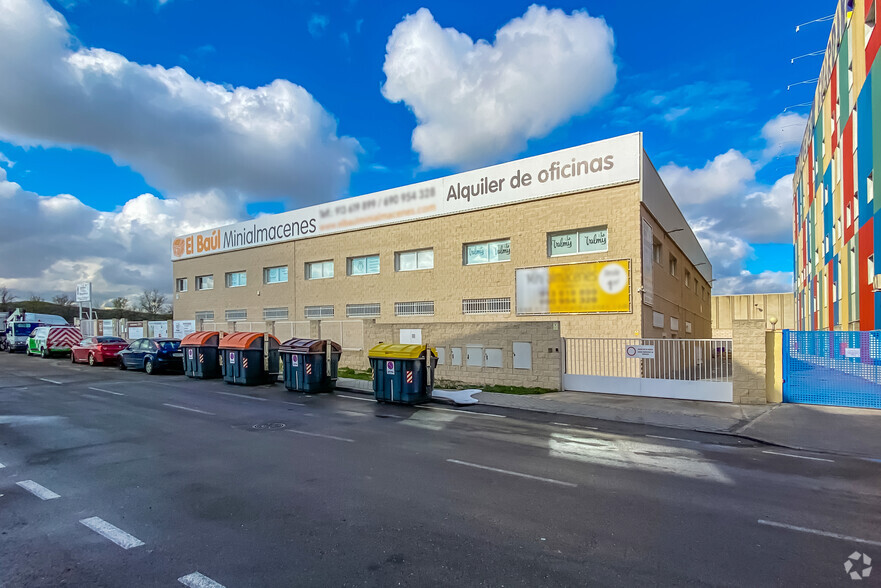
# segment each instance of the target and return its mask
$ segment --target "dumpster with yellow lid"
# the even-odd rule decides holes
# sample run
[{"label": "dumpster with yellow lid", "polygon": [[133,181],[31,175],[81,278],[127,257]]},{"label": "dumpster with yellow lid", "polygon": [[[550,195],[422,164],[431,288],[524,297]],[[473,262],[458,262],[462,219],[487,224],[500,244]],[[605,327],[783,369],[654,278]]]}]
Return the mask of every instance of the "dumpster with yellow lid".
[{"label": "dumpster with yellow lid", "polygon": [[368,355],[373,371],[373,380],[374,396],[377,401],[405,404],[415,404],[430,401],[434,380],[434,372],[437,362],[437,351],[425,345],[405,344],[379,344],[370,349]]}]

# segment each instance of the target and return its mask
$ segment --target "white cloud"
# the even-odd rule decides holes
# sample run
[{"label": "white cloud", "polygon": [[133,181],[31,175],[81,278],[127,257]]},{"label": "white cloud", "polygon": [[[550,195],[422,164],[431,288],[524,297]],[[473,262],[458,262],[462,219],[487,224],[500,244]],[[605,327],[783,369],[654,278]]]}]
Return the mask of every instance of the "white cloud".
[{"label": "white cloud", "polygon": [[70,33],[64,17],[40,0],[0,0],[0,78],[4,87],[0,95],[0,139],[20,145],[89,147],[111,155],[117,163],[131,165],[152,185],[169,193],[218,190],[255,199],[286,197],[301,205],[337,196],[355,165],[359,145],[353,138],[337,136],[336,121],[305,89],[282,79],[258,88],[231,87],[195,79],[182,68],[137,64],[116,53],[97,48],[82,47]]},{"label": "white cloud", "polygon": [[765,159],[770,159],[778,156],[789,155],[795,155],[799,153],[807,122],[807,116],[795,113],[783,113],[767,122],[762,129],[761,133],[767,144],[763,154]]},{"label": "white cloud", "polygon": [[11,169],[15,164],[16,163],[12,161],[6,156],[1,151],[0,154],[0,164],[4,164],[5,166],[6,167]]},{"label": "white cloud", "polygon": [[[716,156],[702,167],[690,168],[670,163],[660,168],[659,173],[689,222],[713,265],[716,281],[713,289],[716,294],[792,291],[792,272],[764,272],[753,274],[744,269],[747,261],[754,253],[751,243],[790,243],[792,238],[792,174],[783,175],[770,186],[756,181],[756,173],[763,165],[762,161],[755,162],[739,151],[733,149]],[[762,136],[767,139],[769,130],[785,126],[778,116],[763,127]]]},{"label": "white cloud", "polygon": [[307,28],[310,34],[314,39],[323,35],[329,23],[329,19],[326,15],[316,14],[312,14],[307,24]]},{"label": "white cloud", "polygon": [[419,153],[421,164],[427,167],[449,166],[459,168],[493,163],[522,151],[530,139],[544,136],[574,116],[585,113],[611,91],[616,81],[613,32],[602,18],[591,17],[584,11],[565,12],[532,5],[522,17],[515,18],[498,30],[493,43],[483,40],[474,41],[468,36],[452,28],[441,28],[427,8],[421,8],[397,25],[388,40],[383,70],[387,79],[381,91],[388,101],[405,103],[415,114],[418,123],[412,137],[412,148]]},{"label": "white cloud", "polygon": [[17,184],[7,180],[6,170],[0,167],[0,217],[7,220],[0,234],[0,248],[5,252],[0,271],[0,284],[8,287],[21,297],[33,292],[49,295],[60,292],[72,293],[76,282],[92,280],[95,293],[104,301],[119,295],[131,296],[151,287],[167,292],[171,285],[170,243],[174,235],[233,222],[239,216],[241,203],[217,191],[184,195],[174,199],[162,199],[148,193],[131,199],[115,212],[102,212],[86,205],[72,195],[43,196],[24,190]]},{"label": "white cloud", "polygon": [[753,274],[745,270],[735,275],[721,278],[714,282],[713,289],[713,295],[764,293],[784,293],[793,291],[793,272],[786,272],[764,271],[757,274]]}]

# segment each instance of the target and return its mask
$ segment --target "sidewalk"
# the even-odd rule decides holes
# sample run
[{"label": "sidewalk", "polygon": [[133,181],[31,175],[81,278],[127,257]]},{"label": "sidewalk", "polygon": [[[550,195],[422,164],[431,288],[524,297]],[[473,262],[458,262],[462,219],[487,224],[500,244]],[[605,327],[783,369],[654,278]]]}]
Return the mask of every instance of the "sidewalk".
[{"label": "sidewalk", "polygon": [[[881,460],[881,410],[790,404],[746,405],[575,392],[560,392],[537,395],[515,395],[481,392],[473,396],[483,405],[605,420],[650,425],[741,436],[789,448],[863,457]],[[337,386],[372,394],[372,383],[368,381],[340,378]]]}]

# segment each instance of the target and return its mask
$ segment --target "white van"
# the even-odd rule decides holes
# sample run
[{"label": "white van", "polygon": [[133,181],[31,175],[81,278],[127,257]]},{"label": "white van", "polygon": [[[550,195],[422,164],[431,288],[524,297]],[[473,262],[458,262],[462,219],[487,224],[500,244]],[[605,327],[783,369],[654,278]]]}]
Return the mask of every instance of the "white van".
[{"label": "white van", "polygon": [[77,328],[72,326],[41,326],[33,330],[27,340],[26,355],[39,355],[44,358],[57,354],[69,354],[72,347],[80,343],[83,338],[81,331]]},{"label": "white van", "polygon": [[23,351],[27,349],[27,342],[28,338],[35,328],[50,325],[68,325],[68,323],[63,317],[56,315],[33,313],[27,313],[17,308],[7,319],[5,324],[6,342],[6,350],[11,353],[17,351]]}]

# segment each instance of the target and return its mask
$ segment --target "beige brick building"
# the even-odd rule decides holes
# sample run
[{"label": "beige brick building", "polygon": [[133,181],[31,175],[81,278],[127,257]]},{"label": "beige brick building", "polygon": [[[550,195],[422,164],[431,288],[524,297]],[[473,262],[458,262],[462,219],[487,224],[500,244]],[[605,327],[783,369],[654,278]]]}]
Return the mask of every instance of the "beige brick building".
[{"label": "beige brick building", "polygon": [[[701,247],[642,148],[642,135],[638,133],[395,189],[311,207],[177,238],[173,246],[174,317],[228,330],[259,329],[314,320],[341,321],[340,331],[353,328],[351,321],[367,321],[371,325],[409,325],[553,321],[563,337],[638,337],[703,338],[711,336],[710,303],[711,266]],[[291,327],[278,334],[310,332]]]}]

